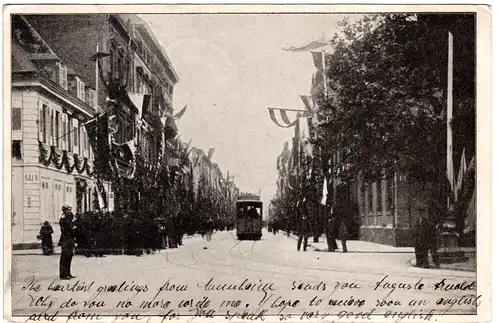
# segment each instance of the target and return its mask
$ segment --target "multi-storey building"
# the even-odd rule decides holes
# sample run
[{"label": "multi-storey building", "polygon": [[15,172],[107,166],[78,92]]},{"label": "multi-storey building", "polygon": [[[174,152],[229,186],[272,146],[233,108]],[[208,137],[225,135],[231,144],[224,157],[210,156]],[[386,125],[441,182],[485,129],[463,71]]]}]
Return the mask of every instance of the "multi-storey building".
[{"label": "multi-storey building", "polygon": [[[358,210],[352,219],[359,238],[363,240],[398,246],[413,246],[413,235],[419,213],[428,200],[420,184],[408,177],[405,173],[398,170],[384,173],[377,179],[366,180],[358,179],[340,188],[341,181],[333,175],[329,189],[332,206],[341,199],[349,199],[353,207]],[[454,116],[453,140],[454,146],[453,159],[455,163],[454,168],[458,169],[462,150],[467,161],[472,160],[476,153],[475,140],[475,63],[475,15],[449,15],[445,17],[441,15],[431,14],[427,15],[418,15],[418,19],[427,23],[430,28],[442,30],[441,50],[433,51],[432,59],[442,61],[440,72],[446,80],[447,67],[448,31],[454,35],[453,102],[462,102],[454,107]],[[342,164],[344,147],[335,148],[330,161],[331,166]],[[464,221],[464,214],[458,214],[457,225]],[[319,86],[323,81],[319,79],[315,81]],[[446,198],[441,202],[446,205]],[[443,163],[446,157],[443,153]],[[445,126],[442,134],[446,133]]]},{"label": "multi-storey building", "polygon": [[[94,84],[87,82],[84,76],[76,71],[49,45],[23,16],[12,16],[12,171],[12,233],[14,247],[35,243],[40,224],[46,221],[54,223],[57,239],[58,233],[57,223],[62,205],[66,202],[72,204],[78,212],[91,210],[96,197],[92,149],[88,143],[87,134],[82,124],[93,117],[98,107]],[[101,194],[98,198],[107,198]]]},{"label": "multi-storey building", "polygon": [[[166,140],[174,138],[177,132],[173,116],[172,96],[174,87],[179,79],[168,57],[146,23],[135,15],[85,14],[81,15],[39,15],[13,16],[13,127],[13,167],[19,167],[13,171],[13,194],[18,199],[13,202],[13,222],[25,231],[26,238],[19,238],[21,242],[35,242],[37,229],[43,220],[58,220],[60,207],[65,202],[72,203],[76,212],[83,212],[91,209],[97,196],[107,210],[113,211],[117,197],[110,182],[113,175],[130,180],[134,173],[134,155],[137,149],[147,165],[153,166],[157,164],[164,150]],[[84,124],[103,112],[116,127],[110,127],[110,148],[115,164],[106,174],[93,171],[93,161],[103,157],[101,151],[93,155]],[[68,167],[76,174],[62,178],[60,167]],[[99,195],[92,194],[92,189],[96,184],[96,177]],[[54,166],[43,166],[48,163],[47,158],[52,158]],[[45,174],[46,169],[50,169],[53,173]],[[17,223],[26,218],[26,223]],[[52,96],[45,95],[48,90]]]}]

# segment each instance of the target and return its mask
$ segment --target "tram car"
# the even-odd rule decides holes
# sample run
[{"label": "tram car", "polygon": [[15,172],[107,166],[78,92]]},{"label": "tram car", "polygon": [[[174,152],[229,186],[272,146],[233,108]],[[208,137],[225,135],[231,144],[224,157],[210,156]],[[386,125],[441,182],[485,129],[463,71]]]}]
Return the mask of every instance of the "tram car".
[{"label": "tram car", "polygon": [[262,236],[263,214],[263,204],[260,200],[260,196],[249,194],[244,194],[239,196],[238,197],[236,203],[236,228],[237,238],[240,240],[260,240]]}]

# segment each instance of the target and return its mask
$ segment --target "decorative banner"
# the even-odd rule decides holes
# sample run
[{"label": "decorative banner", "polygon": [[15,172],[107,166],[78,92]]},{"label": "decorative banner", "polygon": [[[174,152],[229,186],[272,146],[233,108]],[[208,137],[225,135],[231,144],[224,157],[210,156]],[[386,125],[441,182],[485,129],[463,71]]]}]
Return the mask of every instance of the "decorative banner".
[{"label": "decorative banner", "polygon": [[313,104],[311,96],[303,95],[300,96],[300,97],[306,108],[309,112],[313,113]]},{"label": "decorative banner", "polygon": [[326,46],[330,43],[326,41],[312,41],[312,42],[306,45],[299,47],[297,47],[291,46],[287,48],[283,48],[284,51],[299,52],[314,51]]},{"label": "decorative banner", "polygon": [[208,156],[207,157],[209,161],[210,161],[215,151],[215,148],[210,148],[208,152]]},{"label": "decorative banner", "polygon": [[184,107],[184,108],[176,114],[174,115],[174,119],[177,120],[181,118],[185,113],[187,109],[187,105],[185,106]]},{"label": "decorative banner", "polygon": [[[289,128],[294,126],[297,124],[297,120],[296,120],[292,122],[290,121],[286,114],[286,109],[270,108],[268,108],[271,120],[278,126],[284,128]],[[276,114],[276,110],[280,111],[281,118],[281,122],[278,122],[277,119]]]}]

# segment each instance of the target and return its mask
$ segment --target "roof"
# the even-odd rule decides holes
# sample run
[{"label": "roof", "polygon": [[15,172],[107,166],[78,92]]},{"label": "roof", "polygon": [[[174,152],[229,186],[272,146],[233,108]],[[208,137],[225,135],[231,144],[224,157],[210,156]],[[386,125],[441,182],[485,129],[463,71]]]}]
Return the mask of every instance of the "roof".
[{"label": "roof", "polygon": [[26,72],[36,72],[37,70],[36,65],[31,61],[31,57],[29,53],[24,50],[21,46],[14,42],[12,42],[12,72],[19,72],[21,71]]},{"label": "roof", "polygon": [[120,14],[121,18],[125,20],[129,20],[131,24],[137,25],[145,29],[147,33],[151,38],[165,59],[168,63],[168,68],[172,73],[175,79],[176,83],[180,80],[178,75],[174,68],[172,63],[169,58],[164,48],[157,39],[155,34],[149,25],[144,19],[139,16],[135,14]]}]

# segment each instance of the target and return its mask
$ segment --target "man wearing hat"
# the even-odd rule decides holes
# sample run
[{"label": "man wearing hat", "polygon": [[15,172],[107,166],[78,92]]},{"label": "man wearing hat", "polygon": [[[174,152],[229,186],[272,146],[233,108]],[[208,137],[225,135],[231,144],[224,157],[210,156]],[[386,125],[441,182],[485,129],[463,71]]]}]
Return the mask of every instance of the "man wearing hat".
[{"label": "man wearing hat", "polygon": [[61,247],[60,268],[60,279],[67,280],[76,277],[71,274],[71,263],[74,251],[74,239],[75,235],[74,229],[72,209],[69,204],[65,203],[62,208],[63,213],[61,217],[59,222],[61,230],[61,235],[59,243]]}]

